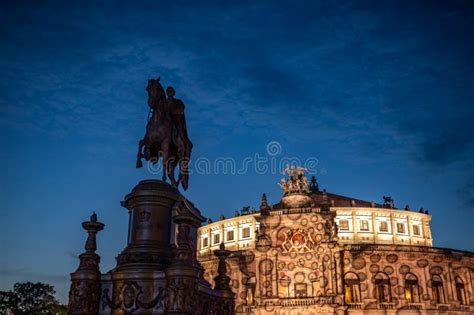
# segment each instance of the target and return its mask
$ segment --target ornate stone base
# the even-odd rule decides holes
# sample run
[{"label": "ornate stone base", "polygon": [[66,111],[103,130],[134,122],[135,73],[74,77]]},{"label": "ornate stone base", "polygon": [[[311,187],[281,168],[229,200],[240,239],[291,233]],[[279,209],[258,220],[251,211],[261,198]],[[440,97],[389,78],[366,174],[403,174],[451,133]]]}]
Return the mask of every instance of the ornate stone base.
[{"label": "ornate stone base", "polygon": [[164,314],[164,290],[166,285],[165,276],[163,271],[148,272],[130,271],[120,271],[102,275],[102,292],[101,303],[99,311],[100,315],[117,315],[128,314],[141,315]]},{"label": "ornate stone base", "polygon": [[[100,274],[99,267],[100,257],[95,254],[95,233],[104,226],[93,221],[82,223],[90,235],[86,245],[86,252],[80,256],[81,262],[79,269],[72,276],[69,314],[116,315],[200,314],[204,315],[234,314],[234,296],[230,289],[220,288],[213,290],[203,277],[203,269],[196,259],[196,238],[197,229],[204,220],[198,209],[175,189],[166,183],[156,180],[146,180],[140,182],[125,199],[122,205],[129,210],[129,237],[127,247],[117,256],[117,267],[106,274]],[[225,279],[225,268],[219,271]]]}]

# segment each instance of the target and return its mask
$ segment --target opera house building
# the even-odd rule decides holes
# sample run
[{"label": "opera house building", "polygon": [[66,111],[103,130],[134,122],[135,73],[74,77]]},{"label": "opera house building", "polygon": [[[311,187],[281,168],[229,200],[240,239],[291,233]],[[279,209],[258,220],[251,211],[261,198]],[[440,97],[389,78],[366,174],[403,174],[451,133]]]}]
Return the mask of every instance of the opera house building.
[{"label": "opera house building", "polygon": [[414,211],[407,206],[402,209],[396,208],[392,199],[386,196],[381,204],[334,194],[321,190],[313,177],[309,182],[302,168],[287,169],[288,177],[279,182],[284,192],[282,199],[272,206],[263,194],[259,209],[247,207],[230,218],[221,217],[220,221],[210,221],[198,229],[197,258],[204,268],[204,278],[212,284],[217,274],[218,260],[213,253],[223,243],[231,253],[227,260],[227,274],[231,279],[231,288],[235,295],[235,309],[237,314],[459,314],[474,314],[474,253],[458,250],[434,247],[430,227],[431,214],[422,209]]}]

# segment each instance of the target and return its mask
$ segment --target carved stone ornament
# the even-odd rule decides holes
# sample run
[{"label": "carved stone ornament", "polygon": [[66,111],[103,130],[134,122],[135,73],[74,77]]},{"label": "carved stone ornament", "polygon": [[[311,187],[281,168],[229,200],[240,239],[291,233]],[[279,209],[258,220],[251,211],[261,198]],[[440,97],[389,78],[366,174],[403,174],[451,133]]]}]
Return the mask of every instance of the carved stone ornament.
[{"label": "carved stone ornament", "polygon": [[69,296],[69,312],[72,314],[96,314],[98,309],[100,292],[100,283],[92,281],[74,281],[71,285]]},{"label": "carved stone ornament", "polygon": [[285,232],[285,239],[282,244],[281,247],[282,252],[286,252],[286,253],[290,252],[301,253],[308,252],[314,250],[317,242],[313,239],[311,233],[305,229],[298,228],[296,229],[292,229]]},{"label": "carved stone ornament", "polygon": [[305,174],[306,168],[292,166],[286,168],[284,172],[288,174],[288,179],[282,178],[279,184],[283,190],[285,196],[292,194],[306,194],[310,192],[309,184]]},{"label": "carved stone ornament", "polygon": [[162,287],[158,288],[158,293],[155,298],[148,302],[141,299],[141,296],[143,293],[142,287],[135,281],[125,281],[122,287],[118,290],[118,294],[115,294],[111,299],[109,296],[109,289],[103,289],[102,305],[102,309],[108,306],[111,310],[121,309],[127,312],[125,313],[131,313],[141,308],[144,309],[151,309],[157,307],[161,307],[164,299],[164,288]]}]

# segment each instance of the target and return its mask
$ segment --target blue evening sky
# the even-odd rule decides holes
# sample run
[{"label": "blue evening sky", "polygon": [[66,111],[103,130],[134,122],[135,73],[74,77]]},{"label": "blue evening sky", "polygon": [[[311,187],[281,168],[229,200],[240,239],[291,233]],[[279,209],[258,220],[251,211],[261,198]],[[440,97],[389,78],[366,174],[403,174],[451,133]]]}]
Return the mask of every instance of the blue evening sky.
[{"label": "blue evening sky", "polygon": [[[94,210],[106,227],[97,238],[103,273],[114,267],[116,255],[126,246],[127,214],[119,202],[139,180],[159,176],[134,167],[138,140],[143,136],[148,109],[145,88],[147,79],[160,76],[164,86],[174,85],[177,97],[185,102],[189,133],[194,145],[193,159],[234,158],[239,166],[246,157],[267,156],[266,145],[275,140],[282,146],[275,158],[296,157],[303,161],[315,157],[319,162],[311,173],[316,174],[321,187],[335,193],[381,202],[383,195],[392,195],[398,207],[427,208],[433,216],[432,225],[435,246],[473,250],[474,154],[474,1],[355,1],[298,2],[260,1],[216,3],[161,1],[133,3],[50,1],[4,1],[0,6],[0,124],[1,153],[0,290],[10,289],[16,281],[43,281],[55,285],[61,301],[66,302],[70,273],[76,269],[86,236],[80,225]],[[260,174],[252,168],[242,174],[192,174],[186,195],[207,216],[231,215],[244,206],[258,206],[262,192],[267,192],[270,204],[278,202],[281,192],[277,184],[282,175],[269,172]]]}]

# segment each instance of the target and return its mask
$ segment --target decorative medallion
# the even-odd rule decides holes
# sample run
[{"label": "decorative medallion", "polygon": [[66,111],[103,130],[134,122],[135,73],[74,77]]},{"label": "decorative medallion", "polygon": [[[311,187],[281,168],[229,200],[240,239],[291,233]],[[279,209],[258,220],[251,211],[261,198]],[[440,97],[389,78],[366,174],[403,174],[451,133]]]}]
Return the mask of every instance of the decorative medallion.
[{"label": "decorative medallion", "polygon": [[435,256],[433,259],[434,262],[439,263],[443,261],[443,257],[441,256]]},{"label": "decorative medallion", "polygon": [[373,264],[369,267],[369,271],[372,273],[376,273],[379,272],[379,265],[375,264]]},{"label": "decorative medallion", "polygon": [[273,261],[272,261],[269,259],[264,259],[266,260],[262,260],[259,265],[259,270],[262,275],[268,275],[272,273],[273,269]]},{"label": "decorative medallion", "polygon": [[442,274],[443,272],[443,268],[440,266],[434,266],[430,268],[430,274]]},{"label": "decorative medallion", "polygon": [[302,272],[297,272],[294,277],[295,284],[296,283],[303,283],[306,277],[304,273]]},{"label": "decorative medallion", "polygon": [[366,280],[367,278],[366,274],[364,272],[360,272],[356,274],[358,275],[360,281],[362,282]]},{"label": "decorative medallion", "polygon": [[416,263],[418,267],[423,268],[427,266],[428,266],[429,262],[425,259],[421,259],[416,262],[418,263]]},{"label": "decorative medallion", "polygon": [[352,267],[357,270],[363,269],[364,268],[366,264],[365,260],[361,257],[358,257],[354,259],[352,263]]},{"label": "decorative medallion", "polygon": [[393,274],[394,270],[395,269],[391,266],[387,266],[385,267],[384,267],[383,271],[388,275],[389,275]]},{"label": "decorative medallion", "polygon": [[380,261],[381,257],[379,254],[374,254],[370,257],[370,261],[373,263],[376,263]]},{"label": "decorative medallion", "polygon": [[405,274],[409,272],[410,272],[410,267],[407,265],[401,265],[399,269],[399,271],[401,274]]},{"label": "decorative medallion", "polygon": [[386,256],[386,260],[390,263],[394,263],[398,260],[398,256],[395,254],[390,254]]}]

